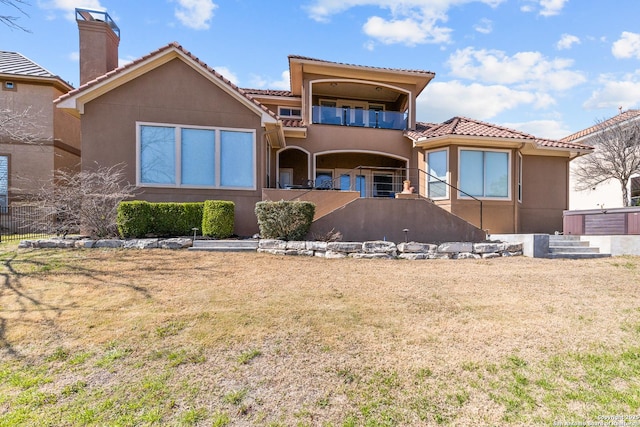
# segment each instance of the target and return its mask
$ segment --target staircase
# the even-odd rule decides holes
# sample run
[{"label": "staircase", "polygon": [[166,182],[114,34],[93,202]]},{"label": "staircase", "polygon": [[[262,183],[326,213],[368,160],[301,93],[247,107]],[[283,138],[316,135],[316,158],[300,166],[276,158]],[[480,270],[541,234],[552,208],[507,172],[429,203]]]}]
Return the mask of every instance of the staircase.
[{"label": "staircase", "polygon": [[549,235],[549,249],[548,258],[557,259],[584,259],[610,257],[612,254],[600,253],[600,248],[590,246],[590,242],[581,240],[580,236],[568,235]]},{"label": "staircase", "polygon": [[196,251],[209,251],[234,252],[257,251],[258,247],[258,240],[253,239],[237,240],[230,239],[228,240],[206,240],[195,240],[189,250]]}]

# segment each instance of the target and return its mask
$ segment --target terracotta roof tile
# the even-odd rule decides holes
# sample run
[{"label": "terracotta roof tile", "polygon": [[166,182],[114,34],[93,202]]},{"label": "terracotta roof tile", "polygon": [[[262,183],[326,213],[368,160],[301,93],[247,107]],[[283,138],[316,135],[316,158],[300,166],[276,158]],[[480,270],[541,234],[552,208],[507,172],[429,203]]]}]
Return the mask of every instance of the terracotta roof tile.
[{"label": "terracotta roof tile", "polygon": [[603,128],[635,118],[640,116],[640,110],[628,110],[621,113],[613,117],[595,125],[577,132],[561,139],[561,141],[569,142],[577,140],[589,135]]},{"label": "terracotta roof tile", "polygon": [[283,127],[306,127],[301,119],[282,119],[282,123]]},{"label": "terracotta roof tile", "polygon": [[406,134],[414,139],[426,139],[449,135],[464,136],[487,137],[518,139],[535,139],[534,136],[515,130],[484,122],[464,117],[455,117],[446,121],[441,124],[417,123],[415,131],[411,131],[411,136],[408,131]]},{"label": "terracotta roof tile", "polygon": [[537,138],[529,134],[508,128],[476,120],[463,117],[455,117],[441,124],[426,123],[418,122],[415,130],[410,130],[405,132],[406,136],[415,141],[445,136],[469,136],[495,138],[518,139],[524,139],[536,144],[538,147],[588,151],[592,148],[584,144]]},{"label": "terracotta roof tile", "polygon": [[556,140],[542,139],[536,139],[535,141],[538,146],[543,147],[554,148],[567,149],[571,149],[585,151],[592,151],[593,147],[583,144],[572,142],[567,142],[560,140],[561,141]]},{"label": "terracotta roof tile", "polygon": [[86,91],[104,81],[113,77],[121,74],[143,62],[166,51],[173,49],[177,49],[197,63],[234,90],[274,118],[277,119],[277,115],[236,85],[202,61],[197,57],[176,42],[172,42],[158,49],[123,66],[117,68],[71,91],[55,100],[55,104],[59,102]]},{"label": "terracotta roof tile", "polygon": [[403,72],[424,74],[435,75],[435,73],[430,71],[422,70],[402,69],[382,67],[369,66],[365,66],[353,64],[338,62],[329,61],[320,59],[302,56],[296,55],[288,55],[289,60],[294,59],[309,61],[320,62],[324,63],[333,64],[366,69]]},{"label": "terracotta roof tile", "polygon": [[293,95],[291,91],[283,90],[260,89],[242,88],[245,93],[252,95],[273,96],[290,97],[294,96],[300,98],[298,96]]}]

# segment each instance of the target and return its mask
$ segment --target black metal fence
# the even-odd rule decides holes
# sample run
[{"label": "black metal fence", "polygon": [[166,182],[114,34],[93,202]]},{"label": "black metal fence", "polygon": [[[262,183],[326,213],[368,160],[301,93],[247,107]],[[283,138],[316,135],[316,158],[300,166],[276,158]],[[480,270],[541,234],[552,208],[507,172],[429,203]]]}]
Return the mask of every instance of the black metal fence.
[{"label": "black metal fence", "polygon": [[11,240],[16,240],[40,238],[47,237],[50,235],[47,231],[46,222],[46,215],[42,213],[41,209],[35,206],[21,205],[16,206],[5,206],[0,208],[0,242]]}]

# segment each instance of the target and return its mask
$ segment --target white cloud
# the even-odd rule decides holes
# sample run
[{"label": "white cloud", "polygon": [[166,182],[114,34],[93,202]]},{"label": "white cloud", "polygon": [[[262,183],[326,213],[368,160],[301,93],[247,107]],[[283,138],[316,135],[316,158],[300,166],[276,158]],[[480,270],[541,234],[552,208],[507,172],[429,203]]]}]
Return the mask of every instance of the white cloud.
[{"label": "white cloud", "polygon": [[492,21],[486,18],[482,18],[479,23],[474,26],[474,29],[478,32],[479,32],[483,34],[490,34],[493,30],[493,25]]},{"label": "white cloud", "polygon": [[558,15],[564,7],[565,3],[569,0],[529,0],[531,4],[526,4],[520,7],[521,11],[526,13],[530,12],[534,12],[536,9],[535,4],[539,5],[539,15],[549,17],[547,16],[551,16]]},{"label": "white cloud", "polygon": [[540,0],[540,5],[542,9],[539,13],[543,16],[551,16],[559,14],[562,9],[564,5],[568,0]]},{"label": "white cloud", "polygon": [[78,51],[74,51],[74,52],[69,53],[68,58],[73,62],[79,62],[79,53]]},{"label": "white cloud", "polygon": [[558,42],[557,41],[556,47],[558,50],[562,50],[569,49],[575,44],[579,44],[581,43],[580,39],[576,36],[568,34],[563,34]]},{"label": "white cloud", "polygon": [[636,33],[628,32],[623,32],[620,39],[613,43],[612,48],[612,54],[617,58],[634,58],[640,59],[640,34]]},{"label": "white cloud", "polygon": [[235,85],[239,85],[239,80],[238,76],[227,67],[223,66],[216,66],[212,68]]},{"label": "white cloud", "polygon": [[620,107],[627,109],[637,106],[640,99],[640,81],[631,79],[619,81],[604,81],[602,88],[594,91],[591,96],[582,106],[587,109],[616,109]]},{"label": "white cloud", "polygon": [[562,121],[556,120],[534,120],[526,122],[513,122],[501,123],[502,126],[522,131],[541,138],[554,139],[560,139],[572,133],[572,132]]},{"label": "white cloud", "polygon": [[209,29],[209,22],[213,16],[213,12],[218,6],[211,1],[213,0],[174,0],[180,5],[175,11],[176,18],[185,26],[197,30]]},{"label": "white cloud", "polygon": [[567,69],[573,64],[572,60],[559,58],[550,60],[546,58],[539,52],[519,52],[510,57],[502,51],[481,49],[479,50],[469,47],[452,53],[447,62],[453,76],[473,80],[478,80],[486,83],[509,84],[514,84],[522,88],[533,88],[549,90],[566,90],[586,81],[584,74]]},{"label": "white cloud", "polygon": [[[479,2],[495,7],[506,0],[316,0],[306,8],[311,18],[320,22],[328,22],[331,16],[359,6],[371,6],[390,11],[388,16],[369,16],[362,28],[365,34],[385,44],[403,43],[410,46],[427,43],[448,43],[451,38],[452,29],[443,25],[448,19],[447,11],[452,7],[466,3]],[[487,31],[487,25],[480,28]]]},{"label": "white cloud", "polygon": [[251,79],[251,84],[253,88],[266,88],[280,90],[290,90],[290,75],[289,70],[286,70],[281,73],[281,78],[278,80],[270,80],[258,75],[253,75]]},{"label": "white cloud", "polygon": [[65,12],[65,17],[71,20],[75,20],[75,10],[76,8],[106,11],[105,7],[101,5],[100,0],[82,0],[80,3],[76,0],[43,0],[38,2],[39,7],[45,9],[56,9]]},{"label": "white cloud", "polygon": [[432,82],[419,97],[417,110],[420,116],[418,119],[422,121],[439,122],[446,120],[454,116],[465,116],[482,120],[488,120],[505,111],[525,105],[529,105],[535,108],[547,107],[555,102],[550,96],[527,91],[515,90],[503,85],[484,85],[477,83],[467,85],[456,80],[448,82]]}]

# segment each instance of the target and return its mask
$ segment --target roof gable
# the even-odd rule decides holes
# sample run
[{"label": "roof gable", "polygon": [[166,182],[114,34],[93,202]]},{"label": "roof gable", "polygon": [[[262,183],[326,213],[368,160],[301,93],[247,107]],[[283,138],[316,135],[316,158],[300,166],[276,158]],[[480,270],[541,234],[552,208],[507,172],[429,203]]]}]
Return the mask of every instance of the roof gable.
[{"label": "roof gable", "polygon": [[561,139],[561,141],[569,142],[583,139],[601,130],[611,126],[623,123],[630,120],[640,119],[640,110],[627,110],[613,117],[595,125],[577,132]]},{"label": "roof gable", "polygon": [[262,117],[263,123],[277,123],[277,115],[271,111],[244,91],[196,57],[177,43],[173,42],[144,56],[99,77],[60,97],[54,101],[59,107],[73,111],[78,115],[84,113],[84,105],[94,99],[174,59],[180,59],[206,78]]}]

